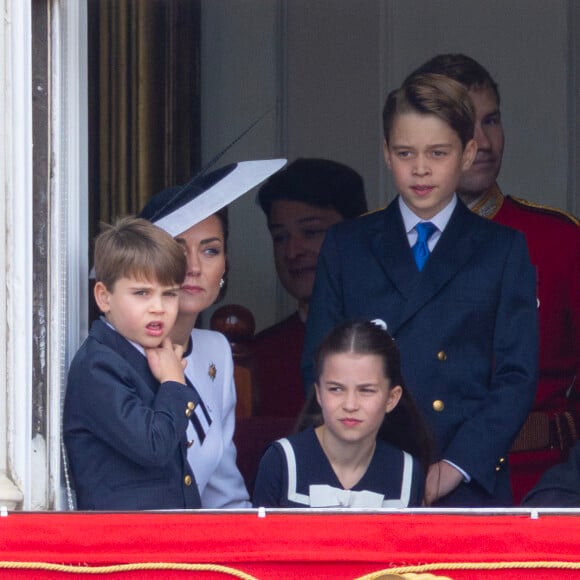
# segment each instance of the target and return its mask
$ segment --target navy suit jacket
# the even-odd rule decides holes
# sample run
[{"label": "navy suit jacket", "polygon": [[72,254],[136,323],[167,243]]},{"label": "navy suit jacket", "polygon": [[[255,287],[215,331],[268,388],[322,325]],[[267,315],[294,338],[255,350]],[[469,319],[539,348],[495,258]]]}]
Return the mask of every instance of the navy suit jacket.
[{"label": "navy suit jacket", "polygon": [[380,319],[385,321],[401,352],[403,376],[433,432],[437,449],[436,460],[444,458],[462,468],[472,479],[441,500],[440,505],[511,505],[511,499],[506,453],[527,415],[534,397],[537,372],[538,332],[535,273],[529,259],[525,238],[521,233],[486,220],[472,213],[459,201],[447,225],[422,272],[418,272],[407,238],[398,204],[396,200],[385,209],[330,228],[321,251],[307,325],[303,365],[305,384],[311,385],[314,377],[312,359],[316,346],[329,330],[346,319]]},{"label": "navy suit jacket", "polygon": [[102,321],[98,320],[93,323],[88,337],[74,357],[69,371],[63,418],[65,443],[76,492],[78,510],[126,510],[198,508],[201,504],[195,479],[187,460],[186,451],[187,446],[188,404],[196,401],[196,393],[190,386],[170,381],[160,384],[151,373],[146,358],[132,344]]},{"label": "navy suit jacket", "polygon": [[580,441],[571,450],[566,462],[555,466],[547,470],[536,485],[523,500],[522,505],[526,507],[556,507],[576,508],[580,507]]}]

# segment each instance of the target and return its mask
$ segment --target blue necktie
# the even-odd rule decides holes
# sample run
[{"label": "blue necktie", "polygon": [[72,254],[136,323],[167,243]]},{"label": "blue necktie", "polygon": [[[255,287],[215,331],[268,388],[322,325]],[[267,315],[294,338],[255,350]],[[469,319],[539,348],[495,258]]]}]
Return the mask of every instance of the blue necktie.
[{"label": "blue necktie", "polygon": [[411,248],[419,271],[423,269],[425,263],[430,253],[428,246],[428,241],[431,236],[437,229],[433,223],[429,222],[421,222],[415,226],[418,236],[416,244]]}]

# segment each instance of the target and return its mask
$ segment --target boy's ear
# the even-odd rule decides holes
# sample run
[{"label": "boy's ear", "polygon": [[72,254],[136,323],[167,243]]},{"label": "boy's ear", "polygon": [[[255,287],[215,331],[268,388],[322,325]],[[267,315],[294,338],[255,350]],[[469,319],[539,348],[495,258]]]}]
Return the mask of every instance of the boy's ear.
[{"label": "boy's ear", "polygon": [[390,171],[391,167],[391,161],[389,148],[386,139],[383,142],[383,149],[384,157],[386,164]]},{"label": "boy's ear", "polygon": [[94,294],[95,301],[100,311],[105,314],[110,310],[109,304],[109,300],[110,292],[102,282],[99,281],[95,283],[93,294]]},{"label": "boy's ear", "polygon": [[475,159],[477,152],[478,148],[475,139],[471,139],[466,145],[463,152],[462,169],[463,171],[467,171],[471,166]]},{"label": "boy's ear", "polygon": [[403,392],[401,386],[397,385],[398,386],[391,387],[389,391],[389,397],[387,401],[386,408],[386,413],[390,412],[396,407],[400,400]]}]

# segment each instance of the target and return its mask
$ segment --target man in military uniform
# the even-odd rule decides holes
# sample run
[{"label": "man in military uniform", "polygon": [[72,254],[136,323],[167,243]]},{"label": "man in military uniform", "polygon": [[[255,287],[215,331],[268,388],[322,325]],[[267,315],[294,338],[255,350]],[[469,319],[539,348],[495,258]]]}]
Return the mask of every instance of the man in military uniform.
[{"label": "man in military uniform", "polygon": [[576,218],[560,210],[539,205],[503,194],[496,182],[501,166],[504,144],[504,136],[499,105],[500,99],[497,85],[486,69],[470,57],[460,54],[437,55],[414,72],[443,74],[460,82],[467,88],[475,106],[476,118],[475,137],[478,147],[477,158],[461,180],[458,193],[471,210],[486,218],[522,231],[526,237],[531,259],[537,270],[537,293],[540,329],[539,379],[533,408],[510,452],[510,467],[514,501],[518,503],[548,467],[563,461],[578,435],[580,406],[580,242],[580,223]]}]

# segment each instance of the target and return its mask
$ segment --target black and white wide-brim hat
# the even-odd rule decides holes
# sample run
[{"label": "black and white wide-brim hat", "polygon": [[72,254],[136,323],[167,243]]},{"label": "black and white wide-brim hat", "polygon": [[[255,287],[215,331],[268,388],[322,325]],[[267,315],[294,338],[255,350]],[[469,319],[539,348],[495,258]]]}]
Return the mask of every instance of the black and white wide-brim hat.
[{"label": "black and white wide-brim hat", "polygon": [[239,162],[225,166],[211,172],[194,178],[184,186],[165,189],[151,198],[140,213],[139,217],[149,220],[174,237],[215,213],[258,185],[286,165],[287,159],[270,159]]}]

